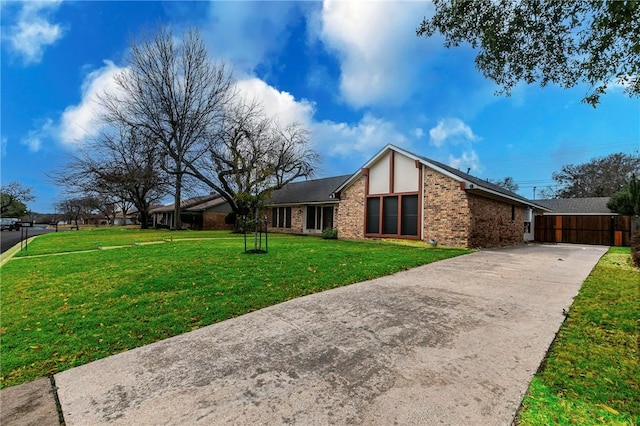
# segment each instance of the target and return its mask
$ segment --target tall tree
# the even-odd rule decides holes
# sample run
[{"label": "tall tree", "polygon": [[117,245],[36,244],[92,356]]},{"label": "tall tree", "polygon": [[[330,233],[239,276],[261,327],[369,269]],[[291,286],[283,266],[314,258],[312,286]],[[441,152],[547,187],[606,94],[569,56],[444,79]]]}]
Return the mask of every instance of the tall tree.
[{"label": "tall tree", "polygon": [[[12,216],[20,217],[27,212],[26,203],[35,199],[32,193],[31,188],[27,187],[16,181],[13,181],[8,184],[0,187],[0,214],[5,217]],[[19,215],[20,212],[25,212]]]},{"label": "tall tree", "polygon": [[499,93],[508,94],[520,81],[529,84],[537,82],[543,87],[550,83],[569,88],[584,82],[591,88],[583,100],[595,107],[610,85],[615,84],[623,86],[626,93],[631,97],[640,96],[640,54],[638,32],[638,23],[640,19],[640,3],[632,0],[618,1],[586,0],[562,1],[532,0],[521,1],[505,0],[481,0],[467,1],[433,0],[435,14],[430,18],[425,18],[417,30],[417,35],[431,37],[437,32],[444,36],[446,48],[468,43],[475,49],[480,49],[474,63],[484,76],[493,80],[502,87]]},{"label": "tall tree", "polygon": [[101,95],[101,103],[107,111],[103,118],[108,123],[135,129],[149,139],[156,141],[158,149],[164,157],[163,167],[174,176],[174,228],[181,228],[180,217],[181,196],[186,164],[193,163],[202,153],[197,150],[198,143],[212,133],[212,128],[218,127],[225,106],[234,95],[231,75],[222,64],[215,64],[209,60],[205,46],[197,30],[191,29],[184,33],[180,42],[176,41],[171,30],[160,28],[154,36],[132,43],[128,67],[116,77],[117,90]]},{"label": "tall tree", "polygon": [[575,165],[571,164],[563,166],[559,172],[553,172],[552,177],[560,188],[557,192],[557,198],[605,197],[609,197],[622,188],[626,186],[633,174],[640,175],[640,155],[616,153],[603,157],[595,158],[586,163]]},{"label": "tall tree", "polygon": [[513,177],[508,176],[504,178],[499,180],[490,180],[490,182],[510,191],[514,192],[518,190],[519,188],[518,184],[514,181]]},{"label": "tall tree", "polygon": [[617,213],[625,215],[640,215],[640,180],[633,174],[628,184],[624,187],[615,193],[613,195],[607,205],[608,208]]},{"label": "tall tree", "polygon": [[192,161],[185,160],[185,165],[188,172],[225,198],[237,215],[256,217],[263,201],[274,189],[278,189],[298,178],[313,176],[313,167],[320,158],[310,145],[308,131],[296,123],[282,126],[273,118],[266,115],[259,103],[236,102],[226,108],[226,113],[220,125],[201,148],[203,155]]},{"label": "tall tree", "polygon": [[168,188],[166,175],[161,168],[162,156],[154,143],[143,134],[129,127],[115,123],[100,132],[96,137],[86,142],[63,168],[52,177],[55,182],[67,189],[67,193],[82,198],[91,197],[100,200],[101,211],[108,216],[118,209],[125,215],[133,204],[138,210],[143,230],[148,227],[149,211],[151,204],[160,200],[167,192]]}]

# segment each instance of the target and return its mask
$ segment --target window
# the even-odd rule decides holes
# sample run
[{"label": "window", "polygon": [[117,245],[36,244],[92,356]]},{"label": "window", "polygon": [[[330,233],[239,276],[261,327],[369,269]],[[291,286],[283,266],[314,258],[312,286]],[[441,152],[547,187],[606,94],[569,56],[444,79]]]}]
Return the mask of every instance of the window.
[{"label": "window", "polygon": [[380,197],[375,197],[373,198],[367,198],[366,225],[366,234],[379,234],[380,205]]},{"label": "window", "polygon": [[383,234],[398,234],[398,196],[388,196],[383,198]]},{"label": "window", "polygon": [[371,235],[392,235],[413,237],[418,236],[418,194],[400,194],[398,195],[376,196],[367,198],[366,211],[366,234]]},{"label": "window", "polygon": [[309,229],[316,229],[316,206],[307,206],[306,228]]},{"label": "window", "polygon": [[281,207],[277,208],[272,208],[272,227],[281,228],[291,228],[291,207]]},{"label": "window", "polygon": [[401,234],[403,235],[418,236],[418,195],[406,195],[402,197],[401,214],[402,214],[401,221]]},{"label": "window", "polygon": [[515,207],[513,204],[511,207],[511,219],[512,221],[515,220]]}]

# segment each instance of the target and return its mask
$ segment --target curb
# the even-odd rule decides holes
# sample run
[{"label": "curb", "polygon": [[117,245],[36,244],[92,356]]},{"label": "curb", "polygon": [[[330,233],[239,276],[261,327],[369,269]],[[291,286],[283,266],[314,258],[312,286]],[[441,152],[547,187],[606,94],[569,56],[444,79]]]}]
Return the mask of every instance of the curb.
[{"label": "curb", "polygon": [[[0,255],[0,267],[2,266],[17,254],[20,250],[21,243],[18,243]],[[27,245],[31,243],[34,239],[35,239],[40,236],[38,235],[30,237],[25,241]],[[22,243],[24,246],[24,241]]]}]

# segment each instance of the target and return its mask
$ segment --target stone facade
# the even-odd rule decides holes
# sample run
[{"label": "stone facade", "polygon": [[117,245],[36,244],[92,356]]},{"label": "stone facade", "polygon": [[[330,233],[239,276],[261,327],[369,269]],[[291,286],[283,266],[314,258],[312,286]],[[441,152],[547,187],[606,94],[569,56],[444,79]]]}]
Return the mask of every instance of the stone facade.
[{"label": "stone facade", "polygon": [[493,247],[522,244],[524,240],[524,208],[521,206],[514,206],[510,204],[472,194],[468,194],[470,208],[471,226],[469,237],[469,247]]},{"label": "stone facade", "polygon": [[[524,207],[485,197],[464,190],[460,182],[426,166],[423,170],[424,189],[422,204],[422,238],[426,241],[432,239],[437,241],[439,245],[469,247],[491,247],[522,244],[524,239]],[[338,230],[339,239],[364,239],[365,197],[365,175],[361,177],[343,190],[335,223]]]},{"label": "stone facade", "polygon": [[286,207],[291,207],[291,228],[277,227],[272,226],[272,215],[273,209],[277,209],[279,207],[270,208],[266,209],[263,215],[267,217],[268,225],[268,232],[284,233],[291,234],[302,234],[304,227],[303,219],[304,205],[295,205]]},{"label": "stone facade", "polygon": [[434,239],[441,245],[466,247],[469,243],[469,234],[471,226],[470,217],[470,207],[466,193],[460,186],[459,182],[425,166],[423,175],[424,185],[423,210],[423,235],[425,240]]},{"label": "stone facade", "polygon": [[364,223],[365,201],[365,177],[363,175],[346,188],[341,192],[339,206],[337,214],[334,219],[335,226],[338,230],[338,237],[342,239],[360,239],[364,238]]},{"label": "stone facade", "polygon": [[232,230],[234,227],[231,225],[225,223],[225,217],[229,214],[225,212],[209,211],[205,211],[203,214],[203,230]]}]

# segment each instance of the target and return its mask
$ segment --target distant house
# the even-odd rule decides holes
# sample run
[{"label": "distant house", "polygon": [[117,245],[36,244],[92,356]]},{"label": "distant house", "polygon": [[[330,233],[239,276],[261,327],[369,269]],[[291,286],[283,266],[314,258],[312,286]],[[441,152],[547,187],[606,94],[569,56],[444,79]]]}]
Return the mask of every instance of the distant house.
[{"label": "distant house", "polygon": [[[225,229],[231,229],[232,226],[225,224],[225,217],[232,211],[226,200],[217,194],[210,194],[208,195],[189,198],[181,201],[181,220],[184,228],[198,230]],[[150,209],[153,227],[164,227],[172,229],[175,227],[174,218],[174,203],[173,203]]]},{"label": "distant house", "polygon": [[617,213],[613,212],[606,206],[611,197],[593,197],[589,198],[568,198],[536,200],[536,203],[550,210],[542,213],[546,215],[579,215],[583,216],[590,215],[618,215]]}]

